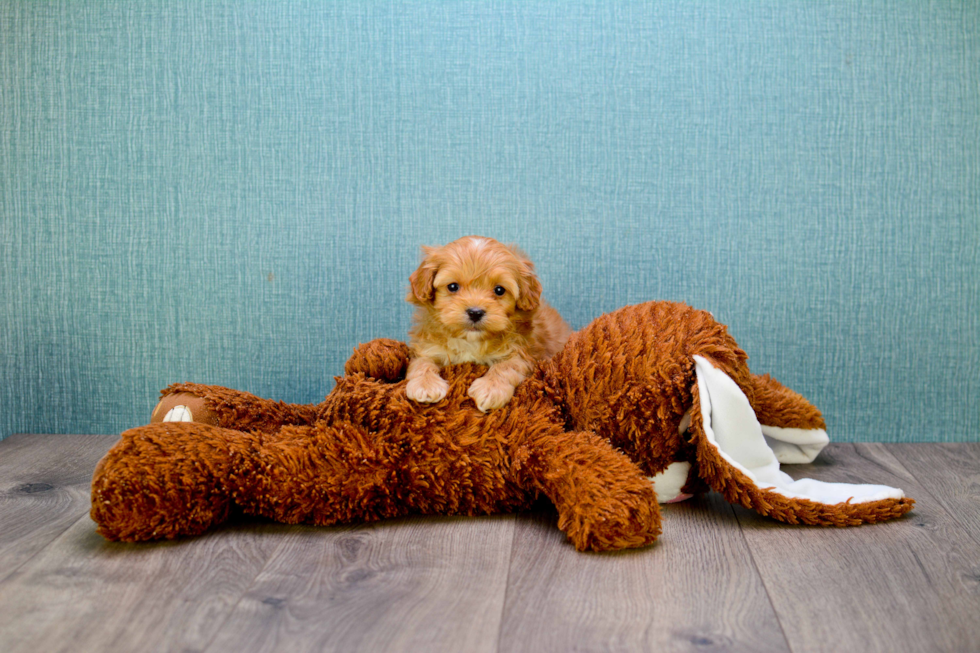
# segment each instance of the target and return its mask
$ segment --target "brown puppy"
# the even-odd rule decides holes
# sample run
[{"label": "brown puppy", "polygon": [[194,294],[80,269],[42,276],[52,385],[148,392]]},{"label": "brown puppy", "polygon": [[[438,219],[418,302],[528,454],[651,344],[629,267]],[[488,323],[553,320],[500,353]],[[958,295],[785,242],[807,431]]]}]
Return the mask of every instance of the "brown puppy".
[{"label": "brown puppy", "polygon": [[531,262],[518,250],[489,238],[468,236],[438,248],[422,247],[426,257],[410,278],[411,288],[406,300],[418,306],[410,341],[413,356],[407,371],[407,396],[421,403],[436,403],[446,396],[448,385],[438,372],[445,365],[469,362],[491,366],[486,374],[471,384],[468,393],[482,412],[502,407],[510,400],[515,389],[528,375],[535,361],[547,358],[560,350],[572,331],[558,313],[541,299],[542,289]]}]

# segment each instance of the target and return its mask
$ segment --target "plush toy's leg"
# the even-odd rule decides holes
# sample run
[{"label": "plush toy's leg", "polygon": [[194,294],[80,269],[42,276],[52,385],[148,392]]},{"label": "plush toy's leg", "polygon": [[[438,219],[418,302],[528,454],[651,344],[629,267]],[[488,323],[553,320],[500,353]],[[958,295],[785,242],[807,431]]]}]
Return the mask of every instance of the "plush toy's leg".
[{"label": "plush toy's leg", "polygon": [[226,519],[232,502],[224,484],[231,468],[227,442],[230,438],[242,438],[244,434],[195,423],[160,423],[129,430],[123,433],[120,441],[99,461],[93,477],[91,516],[98,526],[98,532],[108,539],[129,542],[173,538],[201,533]]},{"label": "plush toy's leg", "polygon": [[191,383],[179,383],[170,386],[161,392],[161,399],[151,414],[151,423],[170,422],[197,422],[231,429],[273,432],[285,425],[309,424],[316,420],[317,414],[317,405],[292,404],[261,398],[246,392],[231,389],[220,386]]},{"label": "plush toy's leg", "polygon": [[208,407],[204,398],[188,392],[176,392],[162,397],[152,412],[150,423],[177,422],[193,422],[215,426],[219,424],[218,416]]},{"label": "plush toy's leg", "polygon": [[564,531],[577,549],[598,551],[642,546],[654,542],[661,531],[659,508],[653,486],[636,465],[602,438],[587,432],[554,432],[528,443],[529,454],[523,464],[532,481],[555,505],[559,514],[559,528]]},{"label": "plush toy's leg", "polygon": [[401,479],[403,456],[402,449],[390,450],[365,431],[346,422],[330,425],[318,423],[313,426],[287,426],[259,448],[231,442],[232,454],[236,461],[236,475],[229,482],[237,503],[246,514],[260,515],[285,523],[307,523],[322,525],[376,520],[401,516],[414,512],[435,512],[418,505],[417,488]]},{"label": "plush toy's leg", "polygon": [[694,388],[694,408],[690,432],[697,449],[698,472],[711,488],[723,494],[729,502],[738,503],[784,522],[843,526],[882,521],[900,516],[912,508],[914,501],[905,497],[901,490],[884,486],[826,483],[808,479],[795,480],[779,470],[779,463],[774,452],[768,446],[752,406],[737,384],[724,372],[714,367],[704,358],[696,356],[697,383]]}]

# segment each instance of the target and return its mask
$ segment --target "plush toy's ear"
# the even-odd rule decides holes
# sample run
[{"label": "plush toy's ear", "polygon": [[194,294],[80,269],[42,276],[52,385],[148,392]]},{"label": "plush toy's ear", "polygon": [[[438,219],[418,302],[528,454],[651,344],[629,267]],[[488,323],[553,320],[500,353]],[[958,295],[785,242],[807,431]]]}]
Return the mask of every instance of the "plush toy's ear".
[{"label": "plush toy's ear", "polygon": [[436,249],[423,246],[422,249],[424,256],[422,263],[410,276],[411,291],[405,300],[418,305],[430,304],[435,297],[434,280],[439,268],[438,262],[432,257]]},{"label": "plush toy's ear", "polygon": [[542,286],[535,272],[534,265],[522,251],[513,245],[507,246],[519,261],[520,265],[518,273],[518,287],[519,293],[516,305],[519,310],[526,311],[532,311],[538,308],[542,291]]},{"label": "plush toy's ear", "polygon": [[[697,381],[692,390],[694,405],[689,433],[697,450],[697,461],[701,477],[714,490],[722,494],[729,503],[739,504],[781,521],[796,524],[847,526],[884,521],[898,517],[911,510],[915,502],[899,489],[878,485],[835,483],[806,479],[795,480],[780,469],[779,457],[768,444],[767,438],[748,399],[733,379],[702,356],[695,355]],[[769,433],[785,441],[784,457],[812,460],[829,440],[822,429],[777,428]],[[783,393],[783,403],[788,405],[793,396]],[[801,403],[806,401],[795,395]]]}]

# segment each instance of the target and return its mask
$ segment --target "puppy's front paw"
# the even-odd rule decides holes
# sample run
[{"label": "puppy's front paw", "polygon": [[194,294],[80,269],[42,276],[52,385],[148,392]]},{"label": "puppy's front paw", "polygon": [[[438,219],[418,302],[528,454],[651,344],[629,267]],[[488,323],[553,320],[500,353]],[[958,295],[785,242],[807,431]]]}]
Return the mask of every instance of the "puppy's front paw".
[{"label": "puppy's front paw", "polygon": [[509,402],[514,393],[514,386],[504,381],[491,379],[485,376],[475,380],[471,385],[468,391],[468,396],[474,400],[478,408],[483,412],[501,408]]},{"label": "puppy's front paw", "polygon": [[409,380],[406,387],[406,393],[409,399],[413,400],[420,403],[435,403],[440,401],[446,397],[449,388],[449,384],[437,374],[426,374]]}]

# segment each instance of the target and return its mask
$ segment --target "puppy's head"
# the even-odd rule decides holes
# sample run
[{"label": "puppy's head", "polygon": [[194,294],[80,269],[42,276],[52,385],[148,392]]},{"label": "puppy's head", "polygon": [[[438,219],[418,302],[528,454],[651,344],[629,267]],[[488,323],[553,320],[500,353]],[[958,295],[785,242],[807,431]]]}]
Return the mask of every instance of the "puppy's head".
[{"label": "puppy's head", "polygon": [[455,337],[479,339],[511,330],[517,317],[525,317],[536,310],[540,303],[541,285],[534,271],[533,264],[516,248],[504,245],[490,238],[468,236],[439,248],[423,247],[424,258],[418,269],[410,276],[411,291],[407,297],[408,301],[425,309]]}]

